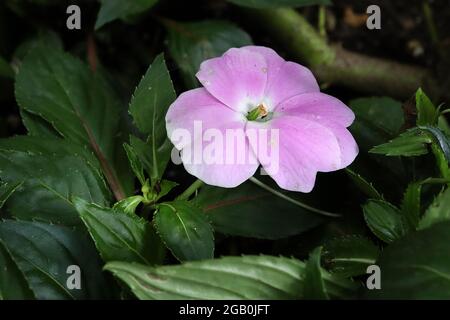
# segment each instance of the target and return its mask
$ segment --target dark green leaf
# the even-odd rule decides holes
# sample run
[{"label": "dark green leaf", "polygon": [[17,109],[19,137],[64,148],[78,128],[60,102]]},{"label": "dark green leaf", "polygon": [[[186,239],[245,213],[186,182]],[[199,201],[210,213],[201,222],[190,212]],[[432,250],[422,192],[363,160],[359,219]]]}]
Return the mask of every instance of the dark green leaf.
[{"label": "dark green leaf", "polygon": [[364,217],[368,226],[377,237],[384,241],[389,243],[402,237],[406,234],[403,218],[399,210],[395,207],[387,202],[379,200],[369,200],[363,207]]},{"label": "dark green leaf", "polygon": [[6,247],[0,239],[0,300],[22,300],[33,299],[34,295],[29,286],[22,271],[19,268]]},{"label": "dark green leaf", "polygon": [[60,139],[40,139],[36,137],[25,136],[0,140],[0,179],[12,184],[22,182],[22,186],[8,199],[8,208],[13,216],[25,220],[37,220],[73,226],[79,224],[80,220],[70,201],[72,196],[77,196],[96,203],[104,205],[108,204],[111,196],[99,171],[96,167],[98,163],[89,151]]},{"label": "dark green leaf", "polygon": [[193,201],[202,208],[204,212],[212,222],[215,230],[222,233],[226,234],[269,239],[277,239],[299,234],[316,226],[323,221],[318,215],[313,214],[270,193],[249,182],[247,182],[236,188],[228,189],[204,185],[200,190],[199,194]]},{"label": "dark green leaf", "polygon": [[168,203],[163,203],[159,205],[156,213],[154,219],[155,226],[158,233],[167,246],[180,261],[209,259],[213,257],[214,251],[214,243],[213,230],[206,217],[198,207],[186,201],[175,201]]},{"label": "dark green leaf", "polygon": [[298,7],[316,5],[324,5],[331,4],[331,0],[227,0],[230,2],[242,6],[246,7],[259,8],[268,8],[289,7]]},{"label": "dark green leaf", "polygon": [[322,248],[318,247],[311,253],[309,259],[306,263],[304,273],[303,298],[307,299],[328,300],[329,298],[325,288],[324,280],[322,277],[320,262]]},{"label": "dark green leaf", "polygon": [[107,23],[112,21],[116,19],[125,19],[131,16],[138,14],[147,10],[157,3],[158,0],[135,0],[131,1],[115,0],[101,0],[101,6],[95,25],[95,29],[98,29]]},{"label": "dark green leaf", "polygon": [[374,184],[370,183],[366,180],[359,174],[353,171],[348,168],[345,169],[346,172],[355,184],[364,194],[370,198],[379,200],[383,200],[383,196],[379,193],[373,185]]},{"label": "dark green leaf", "polygon": [[381,290],[367,290],[367,297],[371,299],[410,299],[414,300],[431,299],[450,299],[450,255],[447,253],[450,252],[450,222],[442,222],[421,231],[412,233],[400,240],[387,247],[383,252],[378,262],[381,272]]},{"label": "dark green leaf", "polygon": [[2,57],[0,55],[0,77],[13,78],[14,78],[14,72],[12,68],[8,62]]},{"label": "dark green leaf", "polygon": [[241,47],[252,43],[250,36],[245,32],[233,24],[225,21],[213,20],[207,20],[198,22],[181,23],[173,21],[166,21],[165,24],[169,32],[168,37],[168,47],[171,55],[181,70],[186,84],[190,88],[197,87],[198,82],[195,75],[199,69],[200,64],[205,60],[222,55],[227,49],[235,47]]},{"label": "dark green leaf", "polygon": [[55,31],[48,29],[39,29],[36,34],[22,42],[15,50],[14,54],[14,58],[20,61],[24,59],[30,50],[38,46],[44,45],[47,47],[52,48],[56,50],[63,50],[63,43],[59,35]]},{"label": "dark green leaf", "polygon": [[4,182],[5,183],[0,183],[0,209],[2,208],[4,204],[13,193],[19,188],[20,188],[23,183],[23,182],[10,183]]},{"label": "dark green leaf", "polygon": [[420,205],[421,189],[422,183],[418,182],[412,182],[408,187],[405,192],[402,203],[401,209],[401,213],[405,220],[410,230],[415,230],[418,225],[420,217]]},{"label": "dark green leaf", "polygon": [[50,138],[61,137],[61,135],[52,127],[53,126],[41,117],[37,115],[31,113],[21,108],[20,113],[21,119],[23,124],[27,130],[28,135],[33,136],[45,137],[45,138],[49,137]]},{"label": "dark green leaf", "polygon": [[142,153],[146,155],[146,160],[150,156],[150,161],[144,163],[145,167],[150,175],[153,184],[161,178],[170,157],[172,146],[167,137],[165,126],[165,115],[171,103],[175,100],[176,96],[164,59],[163,54],[159,54],[155,59],[140,82],[133,95],[129,109],[132,116],[137,127],[140,131],[148,136],[148,149],[140,144],[139,148],[133,141],[129,141],[140,158]]},{"label": "dark green leaf", "polygon": [[428,153],[427,145],[432,143],[432,139],[429,134],[424,131],[417,128],[413,128],[403,133],[398,137],[384,144],[379,145],[372,148],[369,152],[373,153],[382,154],[388,156],[416,156],[423,155]]},{"label": "dark green leaf", "polygon": [[144,168],[142,162],[133,147],[128,144],[125,143],[124,146],[130,165],[135,175],[138,179],[142,186],[143,185],[144,185],[146,180],[145,177],[144,172]]},{"label": "dark green leaf", "polygon": [[[110,271],[127,284],[139,299],[259,299],[293,299],[302,298],[303,286],[304,263],[298,260],[281,257],[261,256],[243,256],[241,257],[225,257],[220,259],[191,262],[174,266],[165,266],[154,268],[146,266],[121,262],[110,262],[104,268]],[[330,295],[334,297],[339,296],[346,290],[348,283],[338,284],[331,283],[329,274],[323,269],[325,284]]]},{"label": "dark green leaf", "polygon": [[57,137],[47,137],[44,139],[40,136],[26,136],[22,135],[8,138],[0,139],[0,150],[25,152],[34,155],[54,155],[67,156],[72,155],[81,157],[91,166],[101,171],[100,163],[89,148],[75,144]]},{"label": "dark green leaf", "polygon": [[404,123],[404,117],[401,103],[388,97],[373,97],[369,98],[361,98],[352,100],[349,104],[355,115],[355,120],[350,129],[358,142],[358,144],[363,150],[367,150],[374,146],[385,142],[398,135]]},{"label": "dark green leaf", "polygon": [[[152,146],[150,142],[145,142],[131,134],[130,139],[130,147],[133,151],[135,157],[137,157],[136,161],[139,160],[144,169],[150,177],[153,172],[153,164]],[[162,149],[164,150],[170,146],[170,142],[166,141],[164,144]]]},{"label": "dark green leaf", "polygon": [[90,204],[81,199],[75,198],[74,204],[88,230],[101,256],[105,262],[117,260],[121,261],[136,262],[147,264],[156,263],[160,256],[156,245],[158,239],[154,231],[148,222],[138,216],[113,209],[104,208],[94,204]]},{"label": "dark green leaf", "polygon": [[448,188],[440,194],[433,202],[429,207],[425,213],[419,224],[419,228],[422,229],[427,228],[436,223],[445,221],[450,220],[450,188]]},{"label": "dark green leaf", "polygon": [[55,48],[38,45],[32,49],[23,62],[16,79],[15,93],[17,101],[21,107],[27,111],[40,116],[53,125],[58,132],[67,139],[82,145],[90,146],[102,164],[102,168],[109,183],[117,197],[124,197],[124,186],[129,186],[129,175],[121,176],[121,182],[118,181],[117,174],[123,172],[116,168],[121,168],[122,161],[117,161],[117,147],[123,153],[122,144],[116,141],[119,131],[119,119],[120,108],[119,101],[115,96],[114,91],[99,73],[92,73],[86,65],[76,58]]},{"label": "dark green leaf", "polygon": [[364,237],[360,236],[346,236],[328,241],[324,248],[324,262],[329,265],[332,273],[344,277],[358,276],[366,273],[367,266],[375,263],[379,255],[379,249],[371,241]]},{"label": "dark green leaf", "polygon": [[[44,224],[36,222],[26,222],[6,220],[0,223],[0,238],[19,268],[23,273],[37,299],[96,299],[109,297],[108,288],[102,275],[98,256],[90,242],[84,236],[77,232],[65,227]],[[67,284],[68,277],[67,268],[72,265],[80,266],[81,272],[81,289],[68,289]]]},{"label": "dark green leaf", "polygon": [[438,118],[438,113],[434,105],[428,97],[420,87],[416,92],[415,99],[416,97],[417,120],[417,126],[426,125],[436,125]]}]

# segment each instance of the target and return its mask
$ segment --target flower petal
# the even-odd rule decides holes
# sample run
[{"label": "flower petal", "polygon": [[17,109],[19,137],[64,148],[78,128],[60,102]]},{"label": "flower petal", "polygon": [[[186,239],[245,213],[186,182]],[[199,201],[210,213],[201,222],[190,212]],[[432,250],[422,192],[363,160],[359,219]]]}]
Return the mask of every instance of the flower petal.
[{"label": "flower petal", "polygon": [[261,103],[263,98],[267,80],[267,66],[266,61],[261,54],[244,49],[231,48],[221,57],[215,58],[204,61],[200,66],[200,70],[196,75],[199,80],[208,91],[213,96],[232,109],[245,114],[252,109]]},{"label": "flower petal", "polygon": [[[198,88],[181,94],[170,107],[166,116],[166,126],[169,138],[178,150],[181,150],[181,158],[186,171],[208,184],[223,187],[234,187],[242,183],[254,174],[259,164],[246,139],[244,129],[246,120],[244,116],[228,108],[202,88]],[[238,134],[233,138],[232,133]]]},{"label": "flower petal", "polygon": [[336,138],[340,148],[341,156],[341,164],[338,169],[344,168],[350,165],[355,159],[359,152],[358,146],[355,140],[347,128],[333,121],[323,118],[317,119],[316,115],[308,114],[303,114],[295,116],[315,122],[319,124],[328,128],[333,133]]},{"label": "flower petal", "polygon": [[355,140],[347,128],[342,127],[337,125],[333,123],[327,126],[334,134],[338,142],[340,148],[341,154],[341,164],[339,168],[340,170],[350,165],[355,159],[359,152],[358,146]]},{"label": "flower petal", "polygon": [[323,93],[318,92],[316,93],[308,93],[295,96],[279,104],[275,111],[285,115],[303,115],[307,114],[315,116],[317,121],[323,119],[332,121],[342,126],[347,127],[351,125],[355,117],[353,111],[349,108],[341,101],[333,97]]},{"label": "flower petal", "polygon": [[281,102],[298,94],[313,92],[319,92],[320,90],[319,86],[312,72],[307,68],[299,64],[292,62],[287,62],[273,50],[269,48],[260,46],[248,46],[243,48],[262,54],[266,60],[267,64],[268,74],[265,96],[269,109],[273,109]]},{"label": "flower petal", "polygon": [[[314,186],[316,173],[319,171],[324,172],[333,171],[341,168],[341,153],[338,141],[331,130],[315,122],[303,118],[292,116],[282,116],[265,123],[252,122],[248,122],[246,128],[246,132],[251,138],[250,129],[257,130],[263,128],[277,129],[279,137],[277,141],[272,138],[276,134],[272,132],[271,138],[265,140],[260,138],[256,144],[254,139],[250,138],[250,144],[267,173],[274,179],[281,188],[293,191],[310,192]],[[265,142],[268,146],[266,151],[261,144]]]}]

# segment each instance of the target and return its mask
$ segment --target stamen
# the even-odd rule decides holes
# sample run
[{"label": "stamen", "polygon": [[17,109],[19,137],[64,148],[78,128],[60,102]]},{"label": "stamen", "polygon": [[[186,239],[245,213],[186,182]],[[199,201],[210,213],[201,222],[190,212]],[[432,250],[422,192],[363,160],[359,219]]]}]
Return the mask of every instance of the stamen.
[{"label": "stamen", "polygon": [[249,121],[253,121],[264,118],[265,117],[268,115],[268,112],[265,106],[262,103],[252,110],[248,112],[247,117],[247,118]]}]

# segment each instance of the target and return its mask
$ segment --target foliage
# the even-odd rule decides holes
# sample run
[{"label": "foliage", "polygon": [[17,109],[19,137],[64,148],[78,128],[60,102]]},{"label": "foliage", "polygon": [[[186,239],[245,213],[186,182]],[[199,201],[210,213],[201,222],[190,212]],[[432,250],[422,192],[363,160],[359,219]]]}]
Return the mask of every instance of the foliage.
[{"label": "foliage", "polygon": [[[202,61],[220,55],[230,48],[252,44],[252,29],[221,19],[186,21],[158,16],[156,9],[165,4],[156,0],[122,1],[102,1],[90,34],[95,44],[68,47],[55,31],[45,30],[17,45],[8,57],[0,57],[0,80],[11,86],[25,134],[0,138],[0,299],[117,299],[128,296],[143,299],[335,299],[362,298],[450,298],[450,262],[448,254],[450,247],[450,138],[444,111],[435,105],[424,89],[418,89],[413,100],[413,115],[398,101],[390,97],[362,97],[348,102],[357,117],[350,129],[360,148],[360,156],[345,173],[318,175],[316,189],[307,195],[285,192],[269,181],[264,189],[250,181],[229,189],[193,183],[195,191],[189,187],[191,180],[183,168],[172,163],[173,147],[168,139],[164,121],[167,110],[179,93],[197,86],[195,75]],[[230,7],[272,8],[330,4],[328,0],[228,0]],[[153,21],[152,48],[128,45],[137,38],[128,31],[145,18]],[[120,38],[127,51],[127,58],[108,63],[110,43],[118,29],[134,40]],[[382,290],[365,290],[366,267],[378,264],[382,272]],[[33,6],[53,6],[50,0],[31,4],[8,1],[8,8],[21,20]],[[73,264],[82,268],[82,290],[67,289],[67,268]],[[336,212],[341,218],[330,218],[316,213],[328,211]]]}]

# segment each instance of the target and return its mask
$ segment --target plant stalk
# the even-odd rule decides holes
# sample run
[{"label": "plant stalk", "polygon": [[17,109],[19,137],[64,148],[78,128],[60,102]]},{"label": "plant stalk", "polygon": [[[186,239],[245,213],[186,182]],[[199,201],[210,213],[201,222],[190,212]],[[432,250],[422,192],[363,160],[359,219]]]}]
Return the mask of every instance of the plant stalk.
[{"label": "plant stalk", "polygon": [[436,83],[427,69],[421,67],[404,64],[389,60],[371,57],[349,51],[337,45],[330,45],[308,21],[299,13],[293,9],[285,8],[267,10],[251,9],[242,9],[248,20],[262,28],[290,52],[296,59],[310,67],[314,74],[321,82],[337,84],[365,92],[385,95],[403,99],[409,98],[420,86],[432,90]]},{"label": "plant stalk", "polygon": [[337,218],[335,217],[341,217],[341,215],[339,214],[329,212],[318,209],[305,204],[286,195],[281,192],[274,189],[259,180],[254,177],[251,177],[250,180],[251,181],[260,187],[285,200],[296,205],[305,209],[312,212],[317,213],[324,216]]},{"label": "plant stalk", "polygon": [[202,181],[198,179],[192,183],[185,191],[176,198],[176,200],[187,200],[193,194],[203,185],[203,181]]}]

